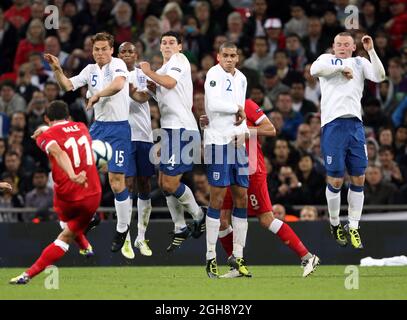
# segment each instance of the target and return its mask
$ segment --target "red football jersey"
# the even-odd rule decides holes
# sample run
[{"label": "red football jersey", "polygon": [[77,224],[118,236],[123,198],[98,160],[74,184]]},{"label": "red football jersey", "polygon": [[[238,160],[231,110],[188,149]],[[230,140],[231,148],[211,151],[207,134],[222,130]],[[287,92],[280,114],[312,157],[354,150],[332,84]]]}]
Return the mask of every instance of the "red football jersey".
[{"label": "red football jersey", "polygon": [[88,186],[86,188],[78,184],[71,181],[68,176],[58,164],[55,158],[49,156],[52,168],[52,175],[54,182],[55,195],[61,200],[66,201],[76,201],[81,200],[96,194],[101,193],[101,185],[97,169],[94,162],[93,153],[91,145],[92,141],[87,128],[83,123],[76,122],[62,121],[55,124],[39,136],[36,141],[41,150],[47,152],[48,147],[53,143],[57,143],[61,149],[67,153],[71,161],[74,170],[77,175],[82,171],[86,172]]},{"label": "red football jersey", "polygon": [[[259,139],[257,137],[256,146],[256,151],[251,150],[249,138],[246,142],[246,149],[248,154],[249,160],[249,168],[250,168],[249,172],[252,174],[262,174],[266,175],[267,174],[265,166],[264,157]],[[246,122],[248,127],[254,127],[259,125],[259,124],[266,116],[262,110],[254,101],[250,99],[246,99],[245,104]]]}]

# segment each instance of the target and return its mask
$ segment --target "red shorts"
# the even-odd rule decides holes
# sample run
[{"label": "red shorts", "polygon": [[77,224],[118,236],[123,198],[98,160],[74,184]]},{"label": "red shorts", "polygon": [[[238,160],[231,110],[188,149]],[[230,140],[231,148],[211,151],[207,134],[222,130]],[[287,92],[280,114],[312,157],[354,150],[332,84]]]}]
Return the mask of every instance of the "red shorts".
[{"label": "red shorts", "polygon": [[[267,175],[253,175],[249,177],[248,199],[248,216],[257,216],[267,212],[272,212],[272,205],[269,194],[267,184]],[[225,196],[222,209],[227,210],[232,210],[233,208],[232,194],[231,193],[230,187],[228,187],[227,192]]]},{"label": "red shorts", "polygon": [[60,220],[66,223],[71,231],[77,234],[82,232],[86,229],[94,214],[98,208],[100,204],[101,197],[101,193],[99,193],[78,201],[71,201],[69,202],[61,200],[56,196],[54,198],[54,209],[58,216]]}]

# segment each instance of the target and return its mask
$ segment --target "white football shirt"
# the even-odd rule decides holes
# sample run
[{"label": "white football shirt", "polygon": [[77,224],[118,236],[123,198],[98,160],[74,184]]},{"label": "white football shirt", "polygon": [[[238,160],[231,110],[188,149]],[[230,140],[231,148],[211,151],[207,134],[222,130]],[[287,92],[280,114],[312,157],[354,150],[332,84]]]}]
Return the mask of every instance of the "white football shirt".
[{"label": "white football shirt", "polygon": [[210,144],[223,145],[228,144],[234,136],[244,133],[248,131],[245,120],[239,127],[234,125],[239,106],[244,108],[245,104],[247,85],[247,80],[243,73],[236,69],[234,75],[228,73],[218,64],[210,68],[206,76],[205,85],[205,110],[209,120],[209,125],[205,128],[204,135],[204,145]]},{"label": "white football shirt", "polygon": [[[140,103],[130,98],[129,117],[129,122],[131,129],[131,140],[134,141],[153,142],[153,137],[151,123],[150,107],[148,102]],[[133,71],[129,72],[129,82],[140,91],[147,91],[147,78],[140,68],[135,68]]]},{"label": "white football shirt", "polygon": [[91,97],[92,96],[106,87],[118,76],[122,76],[126,78],[126,82],[122,90],[110,97],[102,97],[94,106],[95,121],[127,121],[129,113],[129,95],[128,74],[127,67],[124,62],[120,59],[113,57],[112,60],[101,68],[96,64],[88,64],[80,73],[80,74],[69,79],[73,86],[73,91],[85,85],[88,85],[88,91]]},{"label": "white football shirt", "polygon": [[[319,77],[321,89],[321,127],[337,118],[342,117],[356,117],[362,120],[361,107],[361,102],[364,86],[364,80],[368,79],[375,82],[380,82],[384,80],[376,74],[370,61],[363,57],[352,57],[345,59],[337,58],[331,54],[323,54],[311,65],[311,75],[318,75],[321,70],[328,69],[336,71],[331,74],[332,75]],[[353,70],[353,79],[348,80],[341,73],[346,66]]]},{"label": "white football shirt", "polygon": [[192,111],[193,97],[193,88],[190,63],[183,53],[176,53],[171,57],[169,61],[156,72],[161,75],[167,75],[175,79],[177,83],[175,87],[171,89],[167,89],[162,86],[157,86],[156,93],[161,116],[161,128],[177,129],[184,128],[188,130],[198,130],[196,121]]}]

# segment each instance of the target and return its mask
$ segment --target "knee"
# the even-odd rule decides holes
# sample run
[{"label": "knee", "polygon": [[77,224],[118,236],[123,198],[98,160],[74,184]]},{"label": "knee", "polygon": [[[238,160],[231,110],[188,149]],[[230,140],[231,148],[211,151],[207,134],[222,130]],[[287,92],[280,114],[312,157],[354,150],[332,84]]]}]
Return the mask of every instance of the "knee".
[{"label": "knee", "polygon": [[178,187],[179,186],[175,184],[170,181],[166,180],[163,180],[161,183],[161,189],[165,192],[171,194],[175,193]]},{"label": "knee", "polygon": [[234,200],[236,204],[236,207],[241,208],[247,208],[248,202],[248,197],[246,192],[241,194]]},{"label": "knee", "polygon": [[363,175],[361,176],[352,176],[351,179],[351,183],[356,186],[364,186],[365,180],[365,176]]},{"label": "knee", "polygon": [[118,176],[113,176],[109,178],[109,181],[111,188],[114,193],[118,193],[122,192],[125,188],[125,182],[124,175],[116,175]]},{"label": "knee", "polygon": [[332,186],[333,188],[337,189],[341,189],[343,183],[343,179],[335,178],[328,178],[328,184]]},{"label": "knee", "polygon": [[223,206],[223,202],[224,198],[222,195],[213,195],[212,193],[210,200],[210,207],[212,207],[214,209],[221,210],[222,206]]},{"label": "knee", "polygon": [[267,212],[267,213],[262,214],[258,217],[260,224],[263,228],[268,229],[274,219],[274,217],[272,213],[271,212]]}]

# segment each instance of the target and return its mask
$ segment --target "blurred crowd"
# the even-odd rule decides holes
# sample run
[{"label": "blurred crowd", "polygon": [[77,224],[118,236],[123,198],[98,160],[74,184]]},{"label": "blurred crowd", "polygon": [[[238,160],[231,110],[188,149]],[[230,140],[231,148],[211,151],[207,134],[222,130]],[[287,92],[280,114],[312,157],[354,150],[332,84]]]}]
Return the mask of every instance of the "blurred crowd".
[{"label": "blurred crowd", "polygon": [[[268,174],[268,187],[275,211],[292,219],[318,220],[318,213],[312,205],[325,204],[325,174],[320,153],[320,89],[318,80],[310,76],[310,65],[321,54],[330,51],[334,36],[344,30],[348,14],[344,9],[349,5],[356,5],[359,10],[358,20],[359,28],[354,33],[357,45],[356,55],[368,57],[359,41],[366,34],[373,36],[375,48],[386,69],[387,79],[378,85],[367,81],[362,101],[369,165],[366,173],[365,204],[407,204],[407,0],[287,0],[212,0],[208,1],[98,0],[2,0],[0,4],[0,179],[13,185],[13,191],[0,194],[0,208],[37,207],[37,213],[17,215],[5,213],[0,214],[0,221],[40,221],[50,219],[49,210],[52,206],[52,186],[47,158],[29,137],[42,122],[46,105],[57,98],[68,102],[72,119],[90,125],[93,120],[93,111],[86,111],[86,88],[73,92],[62,92],[56,83],[49,65],[43,60],[43,53],[50,53],[58,57],[67,76],[77,75],[87,64],[93,63],[91,35],[106,30],[115,36],[115,55],[121,42],[130,41],[136,45],[139,61],[148,60],[155,70],[162,65],[159,40],[161,33],[170,30],[179,31],[183,36],[183,51],[190,61],[194,86],[194,111],[197,117],[204,113],[204,95],[203,88],[206,72],[216,63],[216,54],[220,44],[227,40],[235,42],[239,48],[240,59],[238,67],[248,78],[248,96],[261,106],[277,130],[277,137],[262,140]],[[184,179],[194,190],[198,203],[208,205],[209,188],[204,168],[198,167]],[[58,29],[45,29],[46,5],[56,5],[59,14]],[[113,195],[107,183],[105,174],[101,173],[104,190],[102,206],[113,206]],[[167,206],[154,180],[152,202],[153,206]],[[160,113],[156,103],[151,101],[152,129],[159,128]],[[293,205],[306,205],[300,213],[291,209]]]}]

